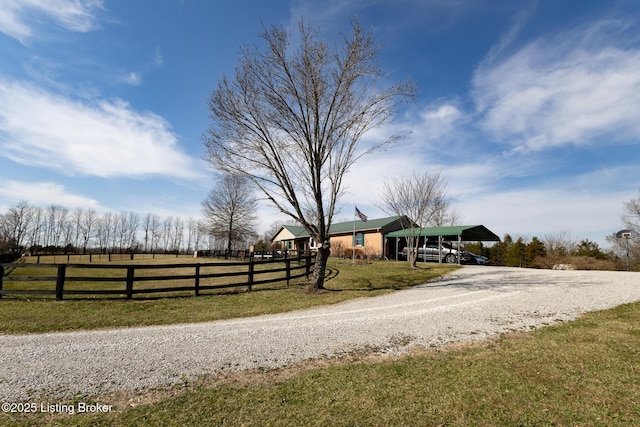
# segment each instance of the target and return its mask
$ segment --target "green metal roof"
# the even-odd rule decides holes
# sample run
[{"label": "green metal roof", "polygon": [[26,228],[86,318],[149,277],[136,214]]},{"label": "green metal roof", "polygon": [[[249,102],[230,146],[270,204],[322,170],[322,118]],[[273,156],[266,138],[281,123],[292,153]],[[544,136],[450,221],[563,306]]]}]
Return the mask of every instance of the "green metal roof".
[{"label": "green metal roof", "polygon": [[287,230],[296,237],[301,237],[308,236],[308,234],[304,227],[300,226],[290,225],[284,225],[283,228]]},{"label": "green metal roof", "polygon": [[402,216],[394,216],[390,217],[377,219],[373,219],[366,221],[358,220],[332,224],[329,230],[329,234],[340,234],[350,232],[357,231],[378,230],[386,227],[402,219]]},{"label": "green metal roof", "polygon": [[[426,227],[421,230],[416,228],[415,233],[421,237],[431,237],[436,238],[440,236],[448,240],[458,240],[458,235],[462,241],[501,241],[498,236],[482,225],[467,225],[465,226],[431,227]],[[360,232],[374,230],[382,230],[386,227],[390,226],[407,217],[398,216],[369,220],[365,222],[361,220],[336,223],[331,226],[329,234],[334,235],[349,233],[353,232],[355,226],[355,231]],[[309,235],[303,226],[286,225],[282,227],[286,229],[297,238],[309,237]],[[399,230],[385,233],[385,237],[398,238],[406,237],[411,235],[411,229]]]},{"label": "green metal roof", "polygon": [[[406,217],[400,216],[390,217],[370,220],[366,221],[358,220],[332,224],[329,230],[329,235],[349,233],[353,232],[355,226],[355,231],[379,230],[391,225]],[[303,226],[288,225],[284,225],[283,228],[286,229],[297,238],[310,236]]]},{"label": "green metal roof", "polygon": [[[415,229],[415,236],[426,237],[438,237],[440,236],[446,239],[457,240],[459,235],[462,241],[501,241],[498,236],[482,225],[470,225],[466,226],[431,227],[426,227],[421,230]],[[387,234],[386,237],[404,237],[411,236],[411,230],[399,230]]]}]

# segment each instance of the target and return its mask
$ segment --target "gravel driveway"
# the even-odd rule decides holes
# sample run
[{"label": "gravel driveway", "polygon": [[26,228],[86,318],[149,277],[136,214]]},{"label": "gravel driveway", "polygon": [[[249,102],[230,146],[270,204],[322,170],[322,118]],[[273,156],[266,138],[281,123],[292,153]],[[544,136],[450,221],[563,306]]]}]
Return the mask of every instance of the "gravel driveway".
[{"label": "gravel driveway", "polygon": [[356,350],[374,348],[384,353],[400,353],[413,346],[432,347],[455,341],[476,340],[511,330],[525,330],[559,321],[571,320],[582,313],[640,300],[640,273],[536,270],[498,267],[468,266],[444,277],[426,284],[380,297],[359,299],[339,304],[281,314],[198,324],[0,337],[0,401],[18,401],[36,396],[41,392],[52,392],[61,397],[121,390],[136,391],[180,383],[192,376],[225,370],[280,367],[307,359],[333,356]]}]

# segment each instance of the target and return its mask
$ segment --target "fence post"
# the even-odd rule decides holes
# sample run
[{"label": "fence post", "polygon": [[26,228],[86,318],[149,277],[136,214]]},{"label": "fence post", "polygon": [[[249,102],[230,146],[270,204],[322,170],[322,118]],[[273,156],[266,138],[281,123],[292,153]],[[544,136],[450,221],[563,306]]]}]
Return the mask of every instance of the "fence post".
[{"label": "fence post", "polygon": [[252,287],[254,279],[254,264],[253,257],[251,257],[249,261],[248,281],[247,286],[248,284],[248,291],[252,291]]},{"label": "fence post", "polygon": [[311,258],[311,254],[310,252],[305,255],[305,266],[306,276],[307,280],[308,280],[310,273]]},{"label": "fence post", "polygon": [[291,260],[289,259],[285,259],[286,269],[286,276],[287,288],[290,284],[291,272]]},{"label": "fence post", "polygon": [[197,264],[195,268],[195,296],[199,296],[200,276],[200,264]]},{"label": "fence post", "polygon": [[0,298],[4,297],[3,296],[2,292],[3,286],[4,266],[0,265]]},{"label": "fence post", "polygon": [[56,301],[61,301],[63,298],[63,291],[65,279],[66,269],[66,264],[59,264],[58,267],[55,293],[56,297]]},{"label": "fence post", "polygon": [[132,299],[133,295],[133,287],[134,267],[132,266],[128,267],[127,268],[126,291],[126,297],[128,300]]},{"label": "fence post", "polygon": [[291,268],[291,262],[287,255],[287,252],[285,252],[285,256],[284,256],[286,268],[286,278],[287,286],[291,285],[290,284]]}]

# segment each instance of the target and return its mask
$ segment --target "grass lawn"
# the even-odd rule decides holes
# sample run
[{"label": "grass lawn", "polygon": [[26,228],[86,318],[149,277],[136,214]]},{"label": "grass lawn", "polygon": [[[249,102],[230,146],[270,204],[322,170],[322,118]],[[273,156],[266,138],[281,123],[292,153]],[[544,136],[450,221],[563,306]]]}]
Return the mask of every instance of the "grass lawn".
[{"label": "grass lawn", "polygon": [[222,379],[204,379],[199,383],[137,396],[97,396],[93,401],[114,405],[112,413],[100,415],[78,414],[60,417],[43,414],[23,416],[0,414],[0,425],[63,426],[160,426],[212,425],[219,426],[492,426],[620,426],[640,425],[640,306],[636,303],[585,315],[576,321],[539,329],[531,333],[513,334],[494,340],[431,351],[417,351],[412,355],[393,359],[356,355],[344,360],[329,360],[273,371],[234,374]]},{"label": "grass lawn", "polygon": [[[422,283],[453,270],[456,266],[432,264],[421,264],[421,268],[412,271],[404,262],[383,261],[353,264],[351,260],[331,259],[329,265],[329,277],[325,284],[328,292],[317,294],[307,293],[305,279],[298,279],[287,286],[285,282],[256,286],[252,292],[245,292],[246,287],[232,288],[216,294],[165,298],[154,295],[146,298],[136,295],[133,300],[100,297],[90,298],[65,297],[64,301],[56,301],[51,298],[6,296],[0,300],[0,334],[34,333],[56,331],[200,322],[282,312],[319,305],[336,303],[354,298],[378,295]],[[42,272],[43,268],[33,268],[34,272],[25,275],[55,275],[55,272]],[[147,259],[135,262],[148,264],[153,261]],[[156,263],[165,264],[171,260],[161,259]],[[83,282],[73,282],[72,286],[81,287]],[[175,263],[184,263],[185,259],[175,259]],[[104,270],[104,274],[117,274],[110,270]],[[165,281],[159,286],[170,286]],[[92,289],[96,287],[95,283],[90,285]]]},{"label": "grass lawn", "polygon": [[[617,426],[640,425],[640,302],[585,315],[575,321],[539,329],[532,332],[505,335],[498,339],[431,350],[416,349],[411,355],[392,358],[357,353],[340,359],[320,360],[271,371],[231,372],[222,377],[208,377],[177,387],[142,392],[136,395],[116,394],[97,396],[79,396],[68,402],[38,400],[35,404],[64,404],[77,406],[78,402],[113,405],[111,413],[61,415],[48,413],[20,414],[0,413],[0,425],[33,426],[183,426],[187,425],[254,426],[422,426],[441,425],[464,426]],[[0,333],[26,333],[205,321],[285,311],[380,294],[424,282],[456,267],[428,264],[417,270],[409,270],[405,263],[381,262],[354,265],[348,260],[332,259],[326,287],[332,291],[316,294],[306,293],[304,283],[270,285],[255,291],[195,297],[140,299],[71,299],[67,300],[3,298],[0,302]]]}]

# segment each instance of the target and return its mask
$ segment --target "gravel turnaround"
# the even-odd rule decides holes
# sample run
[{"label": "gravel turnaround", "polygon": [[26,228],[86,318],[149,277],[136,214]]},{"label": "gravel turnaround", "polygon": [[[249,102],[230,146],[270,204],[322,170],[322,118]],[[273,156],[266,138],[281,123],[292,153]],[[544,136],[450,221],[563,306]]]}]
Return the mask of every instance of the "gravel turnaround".
[{"label": "gravel turnaround", "polygon": [[197,375],[218,373],[222,371],[281,367],[305,360],[343,355],[352,351],[371,350],[389,354],[399,354],[414,346],[432,347],[452,342],[478,340],[512,330],[526,330],[560,321],[572,320],[582,313],[640,300],[640,274],[627,272],[559,271],[477,266],[467,266],[444,277],[413,288],[374,298],[363,298],[338,304],[280,314],[195,324],[59,333],[0,336],[0,402],[19,402],[46,393],[50,396],[67,397],[117,391],[136,391],[179,384]]}]

